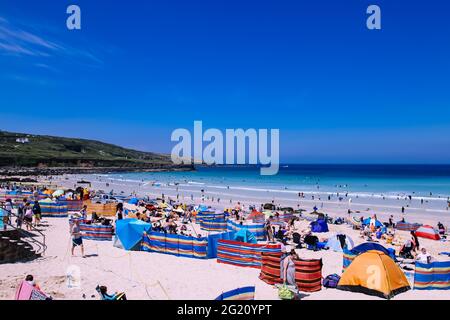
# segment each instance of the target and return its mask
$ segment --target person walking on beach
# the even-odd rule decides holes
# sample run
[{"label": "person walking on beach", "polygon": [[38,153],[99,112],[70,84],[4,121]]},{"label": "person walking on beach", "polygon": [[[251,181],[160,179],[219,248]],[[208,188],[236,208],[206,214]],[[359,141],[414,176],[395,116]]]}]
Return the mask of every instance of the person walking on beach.
[{"label": "person walking on beach", "polygon": [[74,255],[74,253],[75,247],[80,246],[83,259],[84,257],[85,259],[84,248],[82,238],[82,236],[80,226],[80,222],[79,220],[75,220],[71,228],[72,243],[72,247],[71,252],[73,257]]},{"label": "person walking on beach", "polygon": [[39,225],[41,220],[41,208],[39,202],[36,200],[34,203],[33,207],[32,209],[35,220],[35,227]]}]

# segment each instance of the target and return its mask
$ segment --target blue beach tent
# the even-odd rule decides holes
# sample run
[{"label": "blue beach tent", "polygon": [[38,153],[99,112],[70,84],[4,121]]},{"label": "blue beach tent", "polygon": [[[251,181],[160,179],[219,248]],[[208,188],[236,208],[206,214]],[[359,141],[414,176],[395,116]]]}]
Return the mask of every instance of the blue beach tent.
[{"label": "blue beach tent", "polygon": [[151,228],[151,224],[142,221],[137,219],[124,219],[120,220],[117,220],[116,225],[115,238],[114,242],[114,246],[127,250],[140,250],[143,233],[149,231]]},{"label": "blue beach tent", "polygon": [[393,249],[388,249],[381,245],[377,243],[371,242],[366,242],[355,247],[351,250],[352,252],[353,253],[358,255],[370,250],[375,250],[380,251],[384,253],[389,256],[395,261],[395,250]]},{"label": "blue beach tent", "polygon": [[241,242],[250,243],[256,244],[257,242],[255,235],[246,228],[243,228],[236,232],[236,233],[234,236],[234,240],[237,241]]},{"label": "blue beach tent", "polygon": [[323,219],[319,219],[310,223],[311,229],[312,232],[319,233],[327,232],[329,231],[327,222]]},{"label": "blue beach tent", "polygon": [[[370,223],[371,218],[370,217],[363,220],[363,225],[369,225]],[[385,226],[378,220],[376,220],[375,225],[376,228]]]}]

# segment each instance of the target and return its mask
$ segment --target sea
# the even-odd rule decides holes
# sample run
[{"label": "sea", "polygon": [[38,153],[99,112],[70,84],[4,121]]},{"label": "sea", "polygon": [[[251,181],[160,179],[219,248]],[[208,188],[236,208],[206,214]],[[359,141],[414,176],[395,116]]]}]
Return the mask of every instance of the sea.
[{"label": "sea", "polygon": [[410,196],[414,198],[422,198],[446,200],[450,197],[450,165],[332,165],[286,164],[281,166],[278,175],[268,176],[260,175],[260,168],[256,166],[197,166],[195,171],[173,172],[143,172],[115,173],[99,175],[112,180],[129,181],[138,181],[144,184],[159,185],[168,185],[218,191],[229,189],[251,192],[303,193],[307,194],[322,193],[347,193],[360,196],[396,197],[401,196]]}]

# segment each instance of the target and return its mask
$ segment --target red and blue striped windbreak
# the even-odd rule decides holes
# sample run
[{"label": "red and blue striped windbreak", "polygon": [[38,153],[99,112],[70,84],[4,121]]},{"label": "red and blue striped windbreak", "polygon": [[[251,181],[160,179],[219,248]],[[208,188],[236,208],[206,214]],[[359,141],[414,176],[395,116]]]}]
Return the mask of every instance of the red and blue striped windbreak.
[{"label": "red and blue striped windbreak", "polygon": [[112,241],[113,232],[112,230],[112,226],[99,225],[89,224],[80,224],[80,228],[83,234],[83,239],[89,240],[104,241]]},{"label": "red and blue striped windbreak", "polygon": [[248,286],[246,287],[239,288],[229,291],[225,292],[218,296],[215,300],[254,300],[255,290],[255,286]]}]

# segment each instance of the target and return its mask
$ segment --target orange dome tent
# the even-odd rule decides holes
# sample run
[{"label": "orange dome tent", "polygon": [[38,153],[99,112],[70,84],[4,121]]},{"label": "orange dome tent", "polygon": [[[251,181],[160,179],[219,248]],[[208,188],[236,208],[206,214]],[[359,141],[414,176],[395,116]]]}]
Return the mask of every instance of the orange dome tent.
[{"label": "orange dome tent", "polygon": [[404,273],[396,264],[393,259],[381,251],[371,250],[357,256],[343,274],[338,284],[337,288],[343,290],[363,293],[389,299],[398,294],[406,291],[410,289],[409,283]]}]

